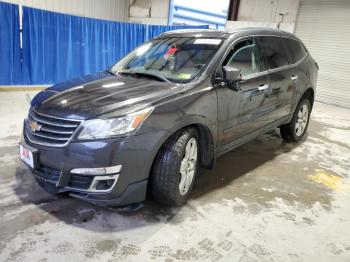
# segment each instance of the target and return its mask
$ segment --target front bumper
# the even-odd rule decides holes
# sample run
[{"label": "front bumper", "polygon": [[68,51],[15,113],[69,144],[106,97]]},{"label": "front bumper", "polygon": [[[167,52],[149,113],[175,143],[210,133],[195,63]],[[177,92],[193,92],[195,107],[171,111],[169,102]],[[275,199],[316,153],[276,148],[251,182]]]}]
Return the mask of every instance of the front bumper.
[{"label": "front bumper", "polygon": [[[44,184],[50,184],[59,192],[68,192],[71,196],[91,202],[98,205],[125,205],[143,201],[146,195],[147,183],[152,163],[159,149],[169,134],[167,131],[159,130],[148,133],[121,138],[87,141],[72,141],[64,147],[53,147],[40,145],[30,142],[24,131],[21,143],[35,148],[39,151],[38,156],[38,168],[35,170],[31,169],[34,176]],[[102,175],[89,175],[77,174],[70,172],[75,168],[95,168],[116,166],[118,165],[122,166],[120,172],[114,174]],[[109,190],[91,190],[94,182],[103,176],[107,179],[115,180],[116,183],[111,186]]]}]

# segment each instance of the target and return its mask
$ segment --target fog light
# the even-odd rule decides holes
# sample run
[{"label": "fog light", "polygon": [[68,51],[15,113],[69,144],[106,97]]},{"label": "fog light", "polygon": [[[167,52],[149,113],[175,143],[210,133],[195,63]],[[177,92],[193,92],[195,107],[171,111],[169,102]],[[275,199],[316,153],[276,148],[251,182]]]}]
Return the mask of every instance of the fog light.
[{"label": "fog light", "polygon": [[71,170],[70,173],[86,175],[102,175],[119,173],[121,171],[122,165],[118,165],[116,166],[105,167],[95,168],[76,168]]},{"label": "fog light", "polygon": [[110,189],[113,185],[115,180],[114,179],[111,179],[107,180],[102,180],[98,181],[95,187],[95,190],[106,190]]},{"label": "fog light", "polygon": [[88,190],[90,192],[102,192],[106,193],[111,191],[113,189],[117,182],[119,175],[120,174],[116,175],[99,176],[95,176]]}]

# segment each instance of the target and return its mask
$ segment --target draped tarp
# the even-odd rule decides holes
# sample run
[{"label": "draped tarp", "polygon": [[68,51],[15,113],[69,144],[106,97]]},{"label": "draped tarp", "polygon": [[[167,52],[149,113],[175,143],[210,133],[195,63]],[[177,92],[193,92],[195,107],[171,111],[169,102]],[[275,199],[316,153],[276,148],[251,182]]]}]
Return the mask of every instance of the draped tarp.
[{"label": "draped tarp", "polygon": [[18,5],[8,4],[9,3],[0,2],[0,84],[7,85],[21,83],[21,77],[20,38],[19,18],[19,14]]},{"label": "draped tarp", "polygon": [[99,71],[112,65],[119,59],[138,45],[147,40],[165,31],[182,28],[209,28],[206,26],[158,26],[117,22],[73,16],[30,8],[23,7],[23,63],[28,72],[30,84],[47,84],[54,83],[74,77]]}]

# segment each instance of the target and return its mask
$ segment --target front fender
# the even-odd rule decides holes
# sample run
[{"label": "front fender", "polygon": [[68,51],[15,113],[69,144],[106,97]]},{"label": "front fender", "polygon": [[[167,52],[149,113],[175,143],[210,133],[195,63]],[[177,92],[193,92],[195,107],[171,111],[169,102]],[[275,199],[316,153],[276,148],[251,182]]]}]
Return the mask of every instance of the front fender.
[{"label": "front fender", "polygon": [[212,88],[208,88],[206,89],[201,89],[184,94],[180,94],[173,99],[162,104],[156,106],[150,117],[145,122],[142,128],[144,132],[152,130],[158,130],[160,129],[165,130],[173,134],[184,127],[191,125],[201,125],[209,129],[216,146],[217,136],[217,98],[216,91]]}]

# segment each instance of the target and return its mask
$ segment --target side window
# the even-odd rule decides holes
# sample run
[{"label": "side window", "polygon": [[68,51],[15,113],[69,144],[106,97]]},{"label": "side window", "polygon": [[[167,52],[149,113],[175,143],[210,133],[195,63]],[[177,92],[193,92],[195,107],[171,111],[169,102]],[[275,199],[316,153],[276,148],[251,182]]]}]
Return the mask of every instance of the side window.
[{"label": "side window", "polygon": [[258,37],[259,44],[261,48],[266,61],[266,66],[267,64],[268,69],[272,69],[284,66],[289,64],[288,57],[288,55],[282,41],[279,37],[271,36],[260,36],[262,37]]},{"label": "side window", "polygon": [[261,61],[259,52],[256,43],[250,39],[239,42],[231,49],[229,53],[226,57],[223,64],[224,65],[230,66],[241,70],[242,76],[246,76],[251,74],[256,73],[261,71]]},{"label": "side window", "polygon": [[292,39],[286,38],[283,39],[283,40],[289,52],[293,63],[295,63],[302,59],[306,54],[306,51],[303,45],[298,41]]}]

